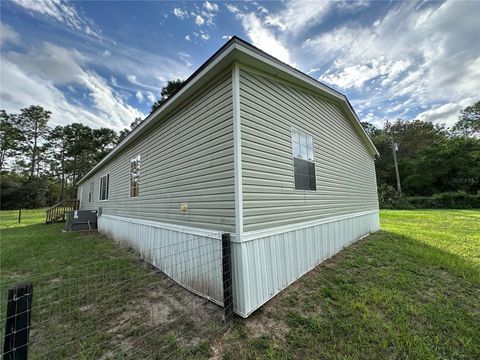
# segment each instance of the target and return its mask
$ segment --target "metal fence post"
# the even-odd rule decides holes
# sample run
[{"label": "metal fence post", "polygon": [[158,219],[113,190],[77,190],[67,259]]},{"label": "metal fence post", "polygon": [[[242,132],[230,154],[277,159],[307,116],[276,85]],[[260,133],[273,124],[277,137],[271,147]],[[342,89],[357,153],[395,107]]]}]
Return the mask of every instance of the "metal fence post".
[{"label": "metal fence post", "polygon": [[222,266],[223,286],[224,308],[224,322],[228,322],[233,319],[233,307],[232,284],[232,269],[231,252],[231,248],[230,233],[222,233]]},{"label": "metal fence post", "polygon": [[5,328],[5,333],[3,357],[4,360],[27,360],[27,350],[28,346],[32,304],[33,288],[33,284],[22,284],[8,290],[7,313]]}]

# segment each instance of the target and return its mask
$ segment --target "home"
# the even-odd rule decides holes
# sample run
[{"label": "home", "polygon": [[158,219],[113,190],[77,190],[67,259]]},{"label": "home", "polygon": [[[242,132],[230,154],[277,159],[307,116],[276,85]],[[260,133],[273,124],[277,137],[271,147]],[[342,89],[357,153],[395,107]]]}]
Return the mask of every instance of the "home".
[{"label": "home", "polygon": [[[140,251],[157,249],[148,260],[185,287],[220,304],[223,300],[221,272],[203,271],[198,278],[184,275],[171,264],[155,260],[156,256],[182,250],[183,256],[208,256],[208,249],[218,249],[222,232],[229,232],[232,238],[233,302],[235,312],[246,317],[294,281],[323,261],[366,234],[379,230],[379,214],[374,159],[379,154],[362,127],[347,97],[234,36],[185,81],[183,85],[124,139],[80,181],[78,193],[81,209],[97,209],[99,231]],[[198,246],[185,248],[185,242],[193,239]]]}]

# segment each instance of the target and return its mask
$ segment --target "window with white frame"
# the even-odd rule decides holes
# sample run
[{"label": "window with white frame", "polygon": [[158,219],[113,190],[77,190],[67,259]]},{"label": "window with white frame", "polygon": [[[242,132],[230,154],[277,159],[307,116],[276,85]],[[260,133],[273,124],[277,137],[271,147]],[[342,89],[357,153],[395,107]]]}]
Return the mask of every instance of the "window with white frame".
[{"label": "window with white frame", "polygon": [[100,178],[99,201],[100,199],[100,201],[107,200],[108,200],[109,194],[109,174],[106,174]]},{"label": "window with white frame", "polygon": [[93,200],[94,186],[94,182],[92,181],[90,184],[89,188],[88,201],[90,204]]},{"label": "window with white frame", "polygon": [[131,159],[130,168],[130,197],[138,197],[139,195],[139,188],[140,166],[140,159],[141,159],[140,155],[139,155],[134,158]]},{"label": "window with white frame", "polygon": [[316,190],[315,162],[314,161],[314,145],[313,136],[295,128],[292,128],[292,152],[294,163],[294,181],[296,190]]}]

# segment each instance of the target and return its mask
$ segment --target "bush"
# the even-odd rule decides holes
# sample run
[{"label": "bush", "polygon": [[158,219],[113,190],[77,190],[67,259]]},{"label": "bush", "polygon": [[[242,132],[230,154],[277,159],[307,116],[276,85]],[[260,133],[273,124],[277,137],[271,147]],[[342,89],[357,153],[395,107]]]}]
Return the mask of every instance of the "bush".
[{"label": "bush", "polygon": [[460,191],[458,192],[449,192],[434,194],[432,197],[422,196],[407,197],[408,201],[414,208],[419,209],[437,208],[462,209],[476,209],[480,208],[480,195],[469,194],[465,192]]},{"label": "bush", "polygon": [[379,203],[380,208],[385,209],[402,209],[406,210],[411,209],[480,209],[480,194],[475,195],[467,193],[463,191],[438,193],[431,196],[407,196],[399,194],[394,187],[385,184],[381,184],[378,189]]},{"label": "bush", "polygon": [[379,203],[380,208],[385,209],[412,209],[412,206],[404,195],[398,193],[394,187],[385,184],[381,184],[378,189]]}]

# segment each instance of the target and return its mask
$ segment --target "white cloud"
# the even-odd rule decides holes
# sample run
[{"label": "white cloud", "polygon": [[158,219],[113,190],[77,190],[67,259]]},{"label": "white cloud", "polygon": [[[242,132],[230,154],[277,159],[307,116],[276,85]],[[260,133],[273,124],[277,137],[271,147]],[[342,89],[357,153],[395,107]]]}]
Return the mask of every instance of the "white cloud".
[{"label": "white cloud", "polygon": [[219,9],[218,5],[214,3],[210,3],[209,1],[205,1],[203,5],[206,10],[209,11],[218,11]]},{"label": "white cloud", "polygon": [[102,54],[102,56],[107,57],[108,57],[112,54],[111,53],[108,49],[105,49]]},{"label": "white cloud", "polygon": [[425,121],[444,124],[450,127],[455,124],[458,120],[459,115],[461,110],[475,102],[477,99],[474,97],[469,97],[455,103],[446,103],[442,105],[432,107],[432,108],[426,111],[422,112],[417,115],[417,119]]},{"label": "white cloud", "polygon": [[200,37],[204,40],[207,41],[205,40],[209,40],[210,37],[209,34],[205,33],[201,33]]},{"label": "white cloud", "polygon": [[16,64],[21,68],[26,70],[43,78],[49,79],[56,84],[63,85],[79,81],[79,75],[83,73],[82,65],[86,63],[88,59],[77,51],[72,51],[55,45],[50,43],[45,43],[39,50],[33,51],[29,54],[21,53],[12,51],[2,53],[2,58],[6,58]]},{"label": "white cloud", "polygon": [[139,102],[141,103],[144,99],[144,97],[141,91],[139,90],[138,89],[135,95],[138,101]]},{"label": "white cloud", "polygon": [[476,2],[431,3],[420,7],[412,3],[403,3],[390,9],[386,15],[374,21],[373,25],[356,25],[352,23],[316,37],[305,43],[306,57],[320,59],[312,66],[329,66],[329,70],[318,79],[345,89],[354,88],[362,93],[375,107],[384,102],[396,102],[391,107],[385,106],[387,112],[391,112],[392,108],[397,108],[402,116],[425,106],[429,109],[421,113],[421,118],[436,122],[442,115],[449,124],[455,119],[459,106],[477,93],[480,80],[480,51],[478,45],[478,14],[480,10],[480,3]]},{"label": "white cloud", "polygon": [[265,24],[273,27],[277,27],[279,30],[283,31],[287,29],[287,27],[278,16],[272,15],[268,15],[265,20]]},{"label": "white cloud", "polygon": [[77,11],[74,5],[64,0],[45,0],[41,1],[23,0],[15,0],[14,2],[21,7],[34,14],[40,14],[48,18],[61,23],[73,30],[77,31],[81,31],[92,37],[101,38],[101,33],[97,26],[89,19],[80,15]]},{"label": "white cloud", "polygon": [[288,50],[275,36],[272,31],[264,27],[261,20],[255,14],[251,13],[243,16],[242,19],[242,24],[246,33],[251,40],[253,44],[269,54],[290,65],[295,66]]},{"label": "white cloud", "polygon": [[183,10],[179,8],[174,8],[173,12],[175,16],[181,19],[185,19],[183,18],[188,17],[188,12]]},{"label": "white cloud", "polygon": [[223,34],[222,39],[226,39],[229,40],[234,36],[230,35],[224,35]]},{"label": "white cloud", "polygon": [[[82,122],[92,127],[104,126],[115,129],[120,129],[137,117],[144,117],[143,113],[129,105],[123,100],[121,95],[113,90],[101,76],[94,72],[85,69],[87,58],[75,51],[71,51],[61,47],[46,43],[44,46],[29,53],[2,52],[1,81],[3,85],[0,92],[1,106],[10,112],[15,112],[24,107],[34,104],[38,104],[53,112],[52,118],[53,124],[63,124],[73,122]],[[58,85],[76,86],[79,91],[87,94],[92,106],[83,105],[69,99],[58,89]]]},{"label": "white cloud", "polygon": [[234,14],[239,13],[240,10],[236,6],[231,4],[227,4],[226,6],[228,11]]},{"label": "white cloud", "polygon": [[185,38],[185,40],[190,41],[191,41],[190,35],[186,35]]},{"label": "white cloud", "polygon": [[259,12],[264,14],[268,14],[268,9],[263,6],[259,5],[258,4],[258,8],[257,8]]},{"label": "white cloud", "polygon": [[288,30],[291,34],[296,35],[313,24],[317,24],[321,22],[330,9],[336,4],[332,1],[310,1],[290,0],[285,3],[285,8],[275,15],[268,16],[270,24],[276,26],[283,31]]},{"label": "white cloud", "polygon": [[196,15],[195,20],[195,24],[199,25],[200,26],[204,24],[205,22],[204,18],[200,15]]},{"label": "white cloud", "polygon": [[320,76],[320,80],[337,86],[343,89],[354,88],[360,88],[365,85],[366,82],[379,77],[383,78],[382,84],[385,85],[392,82],[405,70],[410,66],[410,62],[407,60],[387,60],[385,61],[373,59],[360,65],[355,65],[344,67],[341,71]]},{"label": "white cloud", "polygon": [[1,23],[0,24],[0,44],[3,44],[7,42],[11,42],[15,43],[18,42],[19,38],[18,34],[14,31],[8,25]]},{"label": "white cloud", "polygon": [[152,92],[148,92],[147,94],[147,98],[151,103],[152,101],[152,103],[156,101],[156,97],[155,96]]}]

